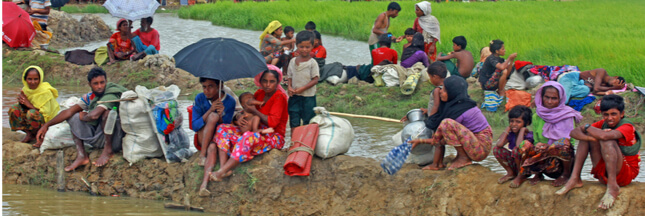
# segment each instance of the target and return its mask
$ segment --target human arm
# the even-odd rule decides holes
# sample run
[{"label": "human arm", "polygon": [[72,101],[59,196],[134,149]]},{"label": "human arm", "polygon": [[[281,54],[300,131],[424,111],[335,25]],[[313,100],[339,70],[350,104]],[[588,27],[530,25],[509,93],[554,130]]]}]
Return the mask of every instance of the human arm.
[{"label": "human arm", "polygon": [[378,36],[387,33],[380,30],[381,29],[385,28],[387,24],[386,23],[385,21],[386,17],[385,13],[381,13],[377,18],[372,29],[372,33],[376,34]]},{"label": "human arm", "polygon": [[319,77],[317,76],[315,77],[305,85],[301,87],[294,90],[294,94],[299,94],[309,89],[317,84],[318,84]]},{"label": "human arm", "polygon": [[27,107],[29,109],[33,109],[40,110],[40,109],[36,107],[29,101],[27,97],[24,93],[25,92],[21,91],[18,98],[18,102],[23,105]]},{"label": "human arm", "polygon": [[[35,9],[31,7],[28,8],[27,11],[29,15],[33,15],[34,13],[45,14],[49,14],[50,12],[50,5],[52,5],[48,2],[50,1],[46,1],[45,8],[41,9]],[[47,4],[48,3],[50,4]]]},{"label": "human arm", "polygon": [[573,129],[570,133],[570,137],[581,141],[597,142],[598,140],[594,137],[584,132],[584,125],[577,127]]},{"label": "human arm", "polygon": [[[527,128],[526,127],[522,127],[518,133],[516,140],[516,142],[514,143],[518,144],[522,143],[525,139],[525,136],[527,132]],[[533,142],[533,140],[529,140],[532,142]]]},{"label": "human arm", "polygon": [[288,96],[290,96],[290,97],[294,95],[295,94],[295,90],[292,86],[292,78],[288,78]]},{"label": "human arm", "polygon": [[607,141],[608,140],[616,140],[624,137],[624,136],[620,131],[616,130],[607,129],[603,130],[599,128],[593,127],[589,127],[587,130],[587,134],[592,137],[593,137],[597,140]]},{"label": "human arm", "polygon": [[439,53],[437,57],[437,60],[440,61],[449,60],[453,58],[457,58],[456,57],[455,53],[449,53],[448,55],[442,56],[441,57],[441,53]]},{"label": "human arm", "polygon": [[67,109],[62,111],[52,119],[41,126],[36,136],[37,140],[38,143],[42,142],[47,131],[49,126],[55,125],[70,118],[75,114],[80,112],[83,110],[79,105],[75,105]]},{"label": "human arm", "polygon": [[508,68],[517,56],[517,53],[514,53],[509,56],[509,57],[505,62],[501,63],[499,63],[495,64],[495,67],[500,70],[504,70]]},{"label": "human arm", "polygon": [[432,108],[429,113],[429,115],[433,115],[438,112],[439,106],[441,102],[440,97],[440,92],[437,88],[434,92],[433,90],[433,98],[434,102]]},{"label": "human arm", "polygon": [[89,112],[81,112],[79,115],[81,121],[83,121],[88,122],[97,120],[102,117],[103,113],[108,109],[103,106],[98,106]]},{"label": "human arm", "polygon": [[[246,111],[258,116],[261,118],[261,122],[267,126],[272,128],[276,128],[280,125],[283,118],[283,114],[287,109],[288,104],[286,95],[279,93],[274,93],[264,106],[263,108],[263,112],[261,112],[254,107],[247,107]],[[259,100],[263,100],[265,99],[255,97]]]},{"label": "human arm", "polygon": [[[500,136],[496,145],[498,147],[503,147],[507,142],[508,144],[508,135],[510,131],[510,127],[507,127],[503,133]],[[520,137],[519,134],[518,137]]]},{"label": "human arm", "polygon": [[152,39],[150,43],[150,45],[153,45],[158,52],[160,49],[160,37],[158,32],[155,28],[153,31],[155,32],[152,37]]}]

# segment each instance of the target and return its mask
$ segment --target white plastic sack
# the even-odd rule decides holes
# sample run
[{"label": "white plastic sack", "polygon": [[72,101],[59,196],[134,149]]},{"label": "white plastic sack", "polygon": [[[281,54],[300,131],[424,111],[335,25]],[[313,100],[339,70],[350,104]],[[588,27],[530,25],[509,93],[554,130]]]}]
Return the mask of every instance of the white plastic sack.
[{"label": "white plastic sack", "polygon": [[[125,133],[122,142],[123,157],[130,163],[134,163],[147,157],[158,157],[163,155],[163,153],[156,134],[152,126],[152,123],[149,114],[149,106],[146,99],[140,96],[139,98],[132,101],[126,101],[120,102],[119,111],[122,129]],[[136,97],[139,95],[132,91],[127,91],[121,94],[121,99]]]},{"label": "white plastic sack", "polygon": [[526,83],[523,77],[519,72],[515,71],[510,76],[505,87],[505,90],[513,89],[520,90],[525,90],[526,88]]},{"label": "white plastic sack", "polygon": [[315,155],[323,159],[333,157],[340,154],[346,153],[349,149],[354,139],[354,131],[350,122],[346,119],[330,115],[325,109],[324,107],[315,107],[314,110],[317,115],[311,119],[310,123],[315,123],[319,125],[319,134],[317,144],[315,148]]},{"label": "white plastic sack", "polygon": [[391,67],[388,67],[384,72],[382,78],[386,86],[386,87],[399,86],[400,83],[399,79],[399,75],[397,70]]},{"label": "white plastic sack", "polygon": [[40,153],[42,153],[46,150],[52,150],[61,149],[75,145],[71,132],[69,124],[66,122],[62,122],[60,123],[49,127],[47,132],[44,137],[43,142],[40,148]]},{"label": "white plastic sack", "polygon": [[544,83],[544,79],[540,76],[539,75],[535,75],[526,79],[526,84],[528,89],[531,89],[541,84],[542,83]]},{"label": "white plastic sack", "polygon": [[328,82],[333,85],[337,85],[340,81],[340,77],[339,77],[335,75],[329,77],[325,80]]}]

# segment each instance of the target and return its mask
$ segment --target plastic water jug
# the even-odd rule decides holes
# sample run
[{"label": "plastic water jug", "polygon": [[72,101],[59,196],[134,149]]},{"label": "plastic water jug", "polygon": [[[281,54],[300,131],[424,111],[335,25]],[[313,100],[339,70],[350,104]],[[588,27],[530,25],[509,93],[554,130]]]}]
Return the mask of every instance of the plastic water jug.
[{"label": "plastic water jug", "polygon": [[108,115],[104,129],[104,133],[107,135],[112,135],[116,121],[117,117],[117,107],[113,107],[112,111],[111,109]]}]

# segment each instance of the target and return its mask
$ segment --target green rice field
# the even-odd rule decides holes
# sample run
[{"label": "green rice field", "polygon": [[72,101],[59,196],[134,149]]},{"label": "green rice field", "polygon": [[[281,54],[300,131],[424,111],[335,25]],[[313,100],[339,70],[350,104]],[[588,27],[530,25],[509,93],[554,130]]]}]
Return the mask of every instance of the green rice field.
[{"label": "green rice field", "polygon": [[[612,75],[619,75],[638,86],[645,86],[645,0],[581,0],[559,2],[547,1],[524,1],[478,2],[464,3],[456,2],[433,4],[433,15],[437,17],[441,24],[441,43],[438,48],[440,52],[448,52],[452,50],[452,38],[459,35],[465,36],[468,41],[468,49],[479,60],[479,50],[494,39],[502,39],[506,44],[507,54],[518,52],[518,60],[530,61],[538,65],[577,65],[582,70],[605,68]],[[304,30],[305,23],[311,20],[317,24],[317,30],[324,34],[341,36],[350,39],[366,41],[376,17],[386,10],[388,2],[362,2],[291,0],[290,1],[233,3],[228,1],[184,7],[177,12],[181,18],[207,20],[216,25],[247,29],[263,30],[270,21],[278,20],[285,26],[294,26],[297,31]],[[402,35],[405,29],[411,27],[415,18],[414,9],[415,1],[400,1],[402,9],[398,17],[391,20],[390,30],[395,36]],[[367,47],[356,47],[357,52],[367,51]],[[397,44],[393,47],[400,51],[402,44]]]}]

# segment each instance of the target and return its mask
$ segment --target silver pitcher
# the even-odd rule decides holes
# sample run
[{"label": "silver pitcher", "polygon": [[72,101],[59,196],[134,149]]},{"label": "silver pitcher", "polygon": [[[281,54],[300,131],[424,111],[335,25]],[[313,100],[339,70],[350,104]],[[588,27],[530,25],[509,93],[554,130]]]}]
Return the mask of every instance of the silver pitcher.
[{"label": "silver pitcher", "polygon": [[[403,142],[410,137],[414,139],[428,139],[432,137],[433,131],[427,128],[424,121],[427,117],[427,115],[424,115],[422,109],[414,109],[409,111],[406,116],[409,122],[403,129],[401,135],[401,142]],[[421,165],[428,164],[432,162],[434,154],[434,145],[420,144],[411,150],[409,158],[411,163],[415,163]]]}]

